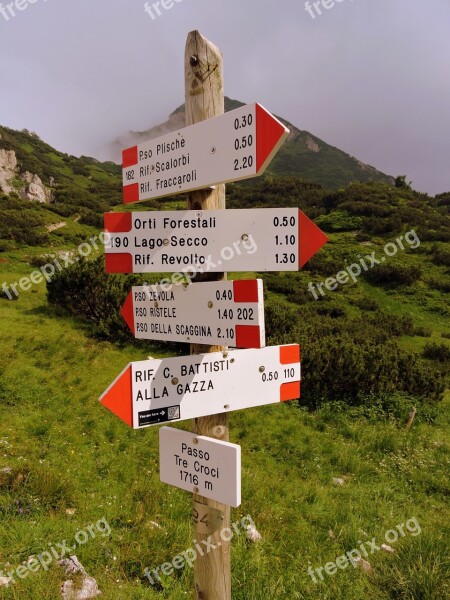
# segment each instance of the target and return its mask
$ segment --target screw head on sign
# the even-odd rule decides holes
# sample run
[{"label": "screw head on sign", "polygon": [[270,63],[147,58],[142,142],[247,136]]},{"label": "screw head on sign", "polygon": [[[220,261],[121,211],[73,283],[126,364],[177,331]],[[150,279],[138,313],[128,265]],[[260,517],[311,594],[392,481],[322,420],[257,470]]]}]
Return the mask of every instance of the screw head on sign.
[{"label": "screw head on sign", "polygon": [[249,237],[248,234],[244,234],[241,236],[241,240],[244,241],[248,241]]},{"label": "screw head on sign", "polygon": [[232,357],[230,360],[230,363],[234,363],[235,361],[234,357],[233,359]]},{"label": "screw head on sign", "polygon": [[158,302],[155,302],[154,305],[156,309],[159,305]]},{"label": "screw head on sign", "polygon": [[200,217],[198,218],[202,217],[202,212],[198,212],[197,215],[197,217]]},{"label": "screw head on sign", "polygon": [[223,357],[224,359],[228,358],[228,353],[226,352],[223,353]]},{"label": "screw head on sign", "polygon": [[213,303],[214,302],[210,301],[208,303],[208,308],[212,308],[213,307]]},{"label": "screw head on sign", "polygon": [[199,492],[199,488],[198,487],[194,487],[193,489],[193,493],[197,494]]},{"label": "screw head on sign", "polygon": [[263,366],[262,366],[259,368],[259,372],[262,373],[265,371],[265,367]]},{"label": "screw head on sign", "polygon": [[171,382],[172,382],[173,385],[177,385],[179,381],[178,378],[174,377]]},{"label": "screw head on sign", "polygon": [[193,55],[193,56],[190,57],[190,65],[193,66],[197,66],[199,62],[198,56]]},{"label": "screw head on sign", "polygon": [[230,408],[230,405],[226,404],[228,405],[224,405],[224,409],[227,410]]},{"label": "screw head on sign", "polygon": [[212,147],[211,148],[210,153],[213,154],[215,154],[216,150],[216,147],[214,146]]},{"label": "screw head on sign", "polygon": [[164,246],[168,246],[169,245],[169,241],[168,239],[164,239],[163,244]]},{"label": "screw head on sign", "polygon": [[198,444],[199,441],[198,438],[193,438],[193,444]]}]

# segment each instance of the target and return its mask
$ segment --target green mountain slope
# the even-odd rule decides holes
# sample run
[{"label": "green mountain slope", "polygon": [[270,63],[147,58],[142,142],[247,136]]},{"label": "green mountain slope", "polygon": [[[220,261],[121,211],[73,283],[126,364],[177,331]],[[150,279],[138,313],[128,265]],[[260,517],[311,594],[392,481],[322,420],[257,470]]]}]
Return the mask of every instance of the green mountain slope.
[{"label": "green mountain slope", "polygon": [[[79,211],[80,206],[97,212],[106,209],[110,206],[121,202],[121,192],[120,187],[121,168],[111,162],[102,163],[92,158],[82,156],[78,158],[58,151],[41,140],[37,135],[24,130],[19,132],[5,127],[0,127],[0,150],[5,161],[5,153],[13,153],[12,160],[17,163],[12,170],[14,177],[3,182],[3,190],[0,184],[0,191],[8,193],[5,189],[5,184],[18,195],[23,197],[26,193],[24,181],[24,174],[29,173],[37,176],[48,191],[51,204],[58,205],[62,210],[65,206],[67,215],[71,209]],[[2,170],[2,166],[0,162],[0,175]]]}]

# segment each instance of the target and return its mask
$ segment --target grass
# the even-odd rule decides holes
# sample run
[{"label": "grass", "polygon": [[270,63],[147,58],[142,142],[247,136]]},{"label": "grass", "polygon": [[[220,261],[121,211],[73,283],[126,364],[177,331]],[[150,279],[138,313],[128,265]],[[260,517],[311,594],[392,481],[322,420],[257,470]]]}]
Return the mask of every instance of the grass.
[{"label": "grass", "polygon": [[[435,423],[426,423],[419,414],[409,435],[403,424],[363,410],[344,411],[340,405],[331,405],[311,414],[295,403],[239,411],[230,415],[231,440],[242,445],[242,506],[232,511],[232,522],[251,514],[264,540],[250,545],[243,535],[234,537],[232,555],[233,600],[260,600],[270,598],[357,600],[362,598],[439,600],[450,595],[445,559],[448,554],[448,477],[449,455],[448,431],[450,398],[448,393]],[[105,518],[112,531],[107,537],[99,533],[74,551],[107,599],[180,599],[192,595],[193,573],[188,569],[163,579],[163,589],[152,588],[142,580],[144,567],[154,568],[192,546],[191,495],[160,483],[158,472],[158,427],[133,432],[100,405],[96,400],[129,361],[144,359],[142,351],[132,346],[120,349],[109,343],[96,341],[74,320],[47,306],[43,284],[23,293],[15,303],[0,299],[0,469],[8,467],[12,472],[0,474],[0,569],[9,563],[12,568],[64,540],[73,541],[77,533]],[[380,546],[386,532],[414,517],[420,525],[421,535],[406,535],[393,544],[396,553],[377,552],[367,557],[373,568],[372,576],[351,566],[315,584],[307,572],[308,566],[319,567],[374,537]],[[41,570],[0,591],[1,599],[59,599],[63,572],[54,562],[47,571]],[[1,266],[5,281],[15,281],[31,271],[23,258],[30,253],[17,251]],[[361,282],[362,289],[384,307],[387,302],[400,311],[394,296]],[[441,328],[419,302],[413,310],[423,315],[422,324],[432,326],[434,336]],[[344,478],[345,485],[336,485],[332,478]],[[411,311],[412,301],[400,310]],[[191,424],[182,422],[179,427],[186,430]]]}]

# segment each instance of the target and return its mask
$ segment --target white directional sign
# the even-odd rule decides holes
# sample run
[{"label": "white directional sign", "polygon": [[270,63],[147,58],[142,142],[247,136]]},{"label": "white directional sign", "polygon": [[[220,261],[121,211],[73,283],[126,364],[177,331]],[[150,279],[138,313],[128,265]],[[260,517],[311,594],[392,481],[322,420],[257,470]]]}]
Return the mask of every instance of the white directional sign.
[{"label": "white directional sign", "polygon": [[289,130],[278,120],[259,104],[254,103],[237,109],[215,118],[209,119],[123,151],[123,199],[125,204],[148,199],[162,197],[203,188],[217,184],[249,178],[262,174],[289,134]]},{"label": "white directional sign", "polygon": [[134,429],[152,425],[189,419],[300,398],[300,347],[295,344],[256,349],[236,350],[130,363],[103,394],[99,401]]},{"label": "white directional sign", "polygon": [[241,504],[241,449],[238,445],[168,427],[162,427],[159,432],[160,448],[160,480],[165,483],[236,508]]},{"label": "white directional sign", "polygon": [[108,234],[105,244],[106,272],[112,273],[183,272],[193,274],[201,272],[242,271],[297,271],[324,245],[328,238],[303,212],[295,208],[280,209],[249,209],[194,211],[157,211],[125,213],[105,213],[105,228]]},{"label": "white directional sign", "polygon": [[121,313],[136,338],[215,345],[226,345],[238,348],[262,348],[265,344],[263,289],[262,280],[237,280],[235,281],[209,282],[178,285],[154,285],[133,287],[126,300]]}]

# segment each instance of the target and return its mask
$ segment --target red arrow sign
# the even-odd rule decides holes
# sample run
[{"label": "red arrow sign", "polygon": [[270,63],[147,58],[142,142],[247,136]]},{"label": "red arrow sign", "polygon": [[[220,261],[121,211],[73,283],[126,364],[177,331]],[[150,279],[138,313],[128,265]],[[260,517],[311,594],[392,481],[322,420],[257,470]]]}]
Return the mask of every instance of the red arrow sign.
[{"label": "red arrow sign", "polygon": [[149,360],[131,363],[127,366],[100,398],[102,404],[134,429],[174,421],[178,421],[296,399],[300,397],[300,350],[297,344],[253,349],[237,350],[156,360]]},{"label": "red arrow sign", "polygon": [[129,203],[187,192],[218,184],[250,178],[263,173],[289,134],[289,130],[261,105],[254,103],[240,108],[215,118],[207,120],[123,151],[123,167],[124,203]]},{"label": "red arrow sign", "polygon": [[199,211],[161,211],[105,214],[105,229],[110,235],[105,246],[106,272],[111,273],[195,273],[216,272],[295,271],[301,268],[329,239],[302,211],[295,208],[281,209],[240,209]]},{"label": "red arrow sign", "polygon": [[134,286],[129,294],[121,311],[122,316],[137,339],[145,339],[213,345],[225,345],[237,348],[262,348],[265,344],[263,292],[263,280],[236,280],[232,281],[204,282],[187,285],[166,285]]}]

